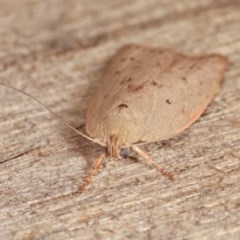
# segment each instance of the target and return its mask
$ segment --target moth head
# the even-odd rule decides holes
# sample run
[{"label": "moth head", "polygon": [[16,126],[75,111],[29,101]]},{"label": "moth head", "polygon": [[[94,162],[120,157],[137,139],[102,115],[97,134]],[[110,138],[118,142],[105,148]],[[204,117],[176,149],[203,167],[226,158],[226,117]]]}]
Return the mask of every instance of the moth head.
[{"label": "moth head", "polygon": [[108,153],[111,158],[120,158],[120,152],[121,148],[120,143],[118,136],[111,135],[108,139],[107,144]]}]

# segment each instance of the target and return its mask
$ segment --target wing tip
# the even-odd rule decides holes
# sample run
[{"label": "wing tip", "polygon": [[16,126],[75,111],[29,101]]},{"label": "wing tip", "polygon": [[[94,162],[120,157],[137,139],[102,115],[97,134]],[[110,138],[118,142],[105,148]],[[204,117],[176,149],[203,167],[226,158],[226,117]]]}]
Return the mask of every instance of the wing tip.
[{"label": "wing tip", "polygon": [[224,72],[227,68],[229,64],[229,62],[228,58],[220,54],[210,54],[212,55],[207,56],[218,64],[221,65],[222,70],[223,69],[222,71]]}]

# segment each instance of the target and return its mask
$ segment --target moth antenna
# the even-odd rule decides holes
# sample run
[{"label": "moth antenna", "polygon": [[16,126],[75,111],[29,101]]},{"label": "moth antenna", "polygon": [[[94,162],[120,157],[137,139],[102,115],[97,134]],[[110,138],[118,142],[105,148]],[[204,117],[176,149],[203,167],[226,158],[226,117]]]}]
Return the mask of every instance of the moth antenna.
[{"label": "moth antenna", "polygon": [[61,117],[48,107],[38,99],[30,94],[23,91],[14,87],[1,82],[0,81],[0,85],[2,85],[9,88],[21,93],[22,94],[27,96],[34,100],[39,104],[46,110],[49,112],[56,118],[60,121],[66,126],[75,132],[79,135],[80,135],[85,138],[95,143],[101,144],[99,142],[88,136],[79,131],[68,122]]}]

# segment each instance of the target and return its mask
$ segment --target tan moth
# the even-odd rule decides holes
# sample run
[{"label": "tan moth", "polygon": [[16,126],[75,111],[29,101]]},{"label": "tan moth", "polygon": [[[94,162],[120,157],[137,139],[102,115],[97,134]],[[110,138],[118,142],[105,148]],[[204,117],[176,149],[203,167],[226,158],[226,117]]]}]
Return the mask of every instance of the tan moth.
[{"label": "tan moth", "polygon": [[46,106],[40,101],[31,95],[13,87],[10,87],[29,96],[35,100],[63,122],[69,127],[80,135],[107,148],[108,154],[103,153],[96,162],[84,181],[83,185],[79,188],[78,192],[82,192],[101,165],[102,161],[108,156],[116,158],[119,158],[121,149],[126,148],[131,148],[158,169],[162,173],[172,179],[171,173],[167,172],[160,166],[145,152],[138,147],[139,145],[156,141],[167,139],[181,132],[198,119],[212,99],[219,90],[228,62],[226,58],[218,54],[195,57],[191,57],[166,49],[157,49],[133,44],[122,47],[113,57],[106,69],[100,86],[89,106],[86,121],[86,129],[89,136],[80,132]]}]

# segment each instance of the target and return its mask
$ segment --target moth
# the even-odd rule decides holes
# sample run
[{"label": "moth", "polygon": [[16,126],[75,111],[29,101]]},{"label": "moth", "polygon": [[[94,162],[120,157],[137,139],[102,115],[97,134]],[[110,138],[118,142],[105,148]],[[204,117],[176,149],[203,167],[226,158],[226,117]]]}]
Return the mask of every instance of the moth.
[{"label": "moth", "polygon": [[159,49],[135,44],[132,44],[121,47],[112,58],[106,69],[100,86],[89,105],[86,121],[86,130],[88,135],[84,134],[72,126],[40,101],[33,96],[29,94],[10,86],[8,86],[32,98],[45,108],[66,125],[80,135],[91,141],[99,144],[107,149],[107,153],[102,153],[77,191],[81,193],[90,182],[93,176],[97,171],[106,157],[120,158],[120,151],[125,148],[130,148],[154,166],[163,174],[172,179],[172,174],[167,171],[153,160],[150,155],[139,148],[140,145],[167,139],[180,133],[198,119],[219,90],[228,64],[227,59],[223,56],[216,54],[194,57],[181,54],[169,49]]}]

